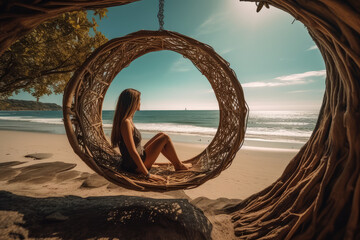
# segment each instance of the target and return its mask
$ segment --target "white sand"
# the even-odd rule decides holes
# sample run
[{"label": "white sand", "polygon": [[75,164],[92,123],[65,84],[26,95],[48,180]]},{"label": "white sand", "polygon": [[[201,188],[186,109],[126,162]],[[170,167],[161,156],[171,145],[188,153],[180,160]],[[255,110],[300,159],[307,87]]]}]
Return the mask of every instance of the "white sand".
[{"label": "white sand", "polygon": [[[267,149],[244,147],[239,151],[231,166],[217,177],[194,189],[182,191],[183,190],[162,193],[152,192],[139,192],[125,189],[109,183],[90,169],[73,151],[65,135],[12,131],[0,131],[0,164],[15,161],[25,162],[19,165],[7,167],[3,164],[0,168],[0,190],[4,190],[20,196],[39,197],[59,197],[69,195],[76,195],[81,197],[119,195],[158,198],[177,198],[194,199],[194,204],[203,210],[205,214],[213,225],[212,238],[224,240],[235,239],[231,217],[225,214],[213,214],[214,207],[222,207],[229,203],[237,203],[236,199],[244,199],[254,193],[258,192],[272,183],[279,177],[288,163],[296,155],[296,150]],[[53,163],[49,165],[62,167],[65,163],[76,164],[75,169],[51,175],[47,178],[43,176],[36,175],[36,171],[28,171],[26,177],[16,182],[7,182],[12,179],[26,166],[38,166],[37,163]],[[181,160],[185,160],[197,155],[205,149],[207,145],[175,143],[176,149]],[[42,153],[53,154],[49,158],[38,160],[23,157],[34,153]],[[7,218],[11,217],[12,211],[2,211],[3,217]],[[88,180],[97,186],[83,187]],[[162,155],[158,161],[167,161]],[[14,221],[12,227],[19,228]],[[7,227],[0,224],[0,228]],[[46,174],[46,169],[42,169]],[[235,200],[226,200],[226,198]],[[217,200],[209,200],[207,198]]]},{"label": "white sand", "polygon": [[[269,185],[279,177],[288,163],[296,153],[296,150],[281,150],[277,151],[273,149],[249,148],[243,147],[236,156],[231,166],[220,174],[217,178],[213,179],[194,189],[184,191],[190,198],[194,198],[202,196],[212,199],[216,199],[221,197],[228,198],[243,199],[261,190]],[[25,166],[42,162],[52,162],[57,161],[77,164],[75,171],[94,173],[73,151],[67,139],[66,135],[60,135],[28,132],[6,131],[0,131],[0,162],[21,161],[27,162],[18,166]],[[187,159],[196,155],[205,149],[206,145],[182,143],[174,143],[180,159]],[[24,156],[33,153],[51,153],[54,155],[48,159],[38,160],[33,160],[28,158],[24,158]],[[5,183],[0,181],[0,187],[5,190]],[[158,161],[166,161],[165,157],[161,156]],[[132,195],[140,195],[134,191]],[[141,195],[147,194],[143,192]],[[20,188],[22,186],[15,186]]]}]

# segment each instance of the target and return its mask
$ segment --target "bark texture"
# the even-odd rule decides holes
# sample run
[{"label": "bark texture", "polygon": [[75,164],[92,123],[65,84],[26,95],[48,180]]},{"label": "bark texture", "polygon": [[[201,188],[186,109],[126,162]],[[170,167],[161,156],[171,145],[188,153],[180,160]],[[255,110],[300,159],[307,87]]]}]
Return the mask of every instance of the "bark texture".
[{"label": "bark texture", "polygon": [[[270,0],[266,3],[281,9],[289,13],[304,24],[317,45],[324,58],[327,73],[325,94],[317,123],[312,135],[309,140],[291,161],[280,178],[270,186],[258,193],[253,195],[238,205],[227,210],[233,214],[235,234],[243,239],[360,239],[360,114],[359,98],[360,92],[360,2],[356,0],[322,0],[318,1],[296,0]],[[258,9],[265,6],[265,2],[258,2]]]}]

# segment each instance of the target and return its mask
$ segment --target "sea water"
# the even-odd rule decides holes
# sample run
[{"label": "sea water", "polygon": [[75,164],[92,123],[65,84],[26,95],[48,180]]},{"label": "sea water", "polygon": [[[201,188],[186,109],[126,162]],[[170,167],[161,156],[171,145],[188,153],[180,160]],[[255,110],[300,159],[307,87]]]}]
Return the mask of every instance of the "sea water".
[{"label": "sea water", "polygon": [[[307,140],[310,136],[315,126],[318,115],[318,111],[250,111],[245,139],[245,146],[281,148],[292,148],[299,149]],[[213,110],[143,110],[135,113],[134,122],[136,126],[141,132],[144,138],[150,138],[159,131],[164,132],[169,134],[174,141],[206,144],[210,143],[216,133],[219,122],[219,111]],[[62,111],[0,111],[0,130],[32,131],[33,132],[45,132],[57,134],[65,134]],[[114,111],[110,110],[104,110],[102,115],[105,134],[110,135]]]}]

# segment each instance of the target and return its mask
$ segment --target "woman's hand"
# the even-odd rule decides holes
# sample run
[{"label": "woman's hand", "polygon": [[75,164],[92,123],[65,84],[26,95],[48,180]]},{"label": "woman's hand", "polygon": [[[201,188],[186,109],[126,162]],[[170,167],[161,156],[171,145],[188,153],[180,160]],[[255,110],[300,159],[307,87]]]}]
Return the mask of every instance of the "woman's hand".
[{"label": "woman's hand", "polygon": [[165,181],[167,180],[163,177],[158,175],[152,174],[150,174],[149,179],[151,179],[157,181]]}]

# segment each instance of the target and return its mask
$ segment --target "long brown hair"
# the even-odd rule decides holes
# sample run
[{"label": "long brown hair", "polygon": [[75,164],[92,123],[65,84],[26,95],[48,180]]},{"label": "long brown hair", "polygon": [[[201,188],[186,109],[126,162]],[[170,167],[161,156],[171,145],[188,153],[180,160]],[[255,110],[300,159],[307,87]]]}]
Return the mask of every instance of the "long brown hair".
[{"label": "long brown hair", "polygon": [[111,135],[111,143],[113,147],[117,147],[120,143],[122,138],[121,137],[121,129],[120,129],[122,121],[127,118],[131,116],[136,112],[140,99],[140,92],[134,89],[129,88],[131,89],[126,89],[122,91],[118,99],[117,105],[116,106],[115,113],[113,121],[113,125]]}]

